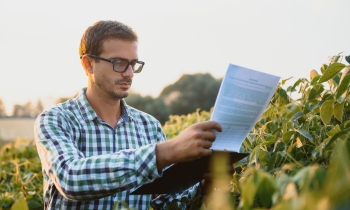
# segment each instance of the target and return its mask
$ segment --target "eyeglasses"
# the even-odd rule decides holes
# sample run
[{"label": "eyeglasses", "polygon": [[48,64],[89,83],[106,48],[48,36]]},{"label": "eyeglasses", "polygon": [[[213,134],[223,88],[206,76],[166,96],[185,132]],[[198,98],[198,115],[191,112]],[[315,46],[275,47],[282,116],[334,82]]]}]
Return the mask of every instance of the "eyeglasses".
[{"label": "eyeglasses", "polygon": [[[132,68],[134,73],[140,73],[145,63],[141,61],[135,61],[129,62],[128,60],[120,58],[115,60],[111,60],[97,56],[89,54],[84,54],[98,59],[105,61],[113,63],[113,69],[114,71],[120,73],[124,73],[128,68],[130,64]],[[83,55],[79,57],[81,58],[85,55]]]}]

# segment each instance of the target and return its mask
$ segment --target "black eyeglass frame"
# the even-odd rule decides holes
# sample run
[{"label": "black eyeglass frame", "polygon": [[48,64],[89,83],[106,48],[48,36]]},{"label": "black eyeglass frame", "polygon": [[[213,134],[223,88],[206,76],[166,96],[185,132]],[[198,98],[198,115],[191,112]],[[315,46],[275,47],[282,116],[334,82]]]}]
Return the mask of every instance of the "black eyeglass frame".
[{"label": "black eyeglass frame", "polygon": [[[117,72],[118,73],[122,73],[126,72],[127,68],[128,70],[129,65],[133,66],[134,63],[137,63],[142,65],[140,70],[136,72],[133,67],[133,72],[136,73],[140,73],[142,70],[145,63],[146,62],[140,61],[134,61],[130,62],[126,59],[121,58],[114,60],[112,60],[108,59],[93,55],[89,54],[85,54],[81,56],[80,55],[80,59],[82,59],[82,57],[86,55],[89,56],[105,61],[109,62],[113,64],[113,71]],[[124,61],[128,63],[128,64],[124,70],[125,71],[119,72],[121,71],[117,71],[114,69],[115,63],[116,62],[118,61]]]}]

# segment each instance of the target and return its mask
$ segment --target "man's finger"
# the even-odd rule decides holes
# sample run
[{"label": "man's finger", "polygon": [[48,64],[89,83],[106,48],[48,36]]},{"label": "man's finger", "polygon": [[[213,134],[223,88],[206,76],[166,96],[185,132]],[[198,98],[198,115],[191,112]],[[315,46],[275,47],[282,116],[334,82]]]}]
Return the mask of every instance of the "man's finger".
[{"label": "man's finger", "polygon": [[203,131],[202,135],[203,133],[203,139],[208,140],[212,142],[215,141],[216,137],[216,136],[215,132],[211,131]]},{"label": "man's finger", "polygon": [[211,149],[207,149],[203,148],[202,152],[202,156],[207,156],[212,154],[212,150]]},{"label": "man's finger", "polygon": [[211,141],[203,140],[201,142],[202,147],[208,149],[212,146],[212,142]]},{"label": "man's finger", "polygon": [[207,122],[198,123],[203,130],[216,130],[220,132],[222,132],[222,128],[220,124],[214,121],[205,121]]}]

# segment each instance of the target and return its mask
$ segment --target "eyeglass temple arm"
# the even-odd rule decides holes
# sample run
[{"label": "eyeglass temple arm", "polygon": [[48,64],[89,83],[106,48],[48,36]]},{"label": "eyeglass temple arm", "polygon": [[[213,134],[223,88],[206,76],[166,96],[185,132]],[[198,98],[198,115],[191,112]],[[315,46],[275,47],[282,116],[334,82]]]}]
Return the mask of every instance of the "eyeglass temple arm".
[{"label": "eyeglass temple arm", "polygon": [[106,59],[98,56],[87,54],[85,54],[81,56],[80,57],[81,60],[83,56],[86,55],[97,58],[101,60],[102,60],[113,63],[113,60]]}]

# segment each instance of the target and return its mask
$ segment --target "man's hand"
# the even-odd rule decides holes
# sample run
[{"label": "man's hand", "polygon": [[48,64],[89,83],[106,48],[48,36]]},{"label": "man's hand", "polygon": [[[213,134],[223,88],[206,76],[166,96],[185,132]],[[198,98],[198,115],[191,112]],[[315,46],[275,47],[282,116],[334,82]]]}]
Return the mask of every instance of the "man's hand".
[{"label": "man's hand", "polygon": [[209,149],[212,145],[212,142],[215,141],[216,135],[212,130],[222,131],[222,127],[217,123],[213,121],[208,121],[206,122],[198,123],[191,126],[187,128],[171,141],[164,142],[157,144],[156,149],[157,163],[158,171],[165,167],[173,163],[185,162],[197,159],[209,155],[213,152]]}]

